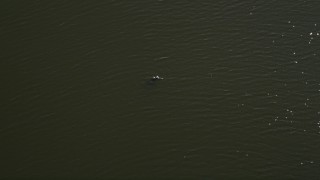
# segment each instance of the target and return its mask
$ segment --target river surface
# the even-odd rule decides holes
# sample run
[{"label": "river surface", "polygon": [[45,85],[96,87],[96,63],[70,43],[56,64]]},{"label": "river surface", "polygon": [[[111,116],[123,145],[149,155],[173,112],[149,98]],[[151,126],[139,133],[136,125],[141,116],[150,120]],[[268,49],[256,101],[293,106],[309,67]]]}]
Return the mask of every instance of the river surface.
[{"label": "river surface", "polygon": [[[1,82],[0,99],[1,118],[0,125],[0,178],[31,178],[36,179],[59,178],[176,179],[180,178],[199,179],[246,179],[320,179],[320,2],[315,0],[278,1],[273,0],[189,1],[147,0],[135,1],[47,1],[6,1],[0,2],[0,40],[1,44],[0,63]],[[151,82],[150,78],[158,74],[163,80]]]}]

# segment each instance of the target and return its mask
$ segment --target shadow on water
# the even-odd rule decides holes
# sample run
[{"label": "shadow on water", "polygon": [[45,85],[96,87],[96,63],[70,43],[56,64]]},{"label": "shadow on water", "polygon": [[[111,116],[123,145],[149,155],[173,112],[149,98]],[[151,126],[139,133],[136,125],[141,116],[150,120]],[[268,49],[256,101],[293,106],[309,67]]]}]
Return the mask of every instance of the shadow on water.
[{"label": "shadow on water", "polygon": [[159,80],[149,79],[145,82],[147,87],[155,87],[159,82],[160,84]]}]

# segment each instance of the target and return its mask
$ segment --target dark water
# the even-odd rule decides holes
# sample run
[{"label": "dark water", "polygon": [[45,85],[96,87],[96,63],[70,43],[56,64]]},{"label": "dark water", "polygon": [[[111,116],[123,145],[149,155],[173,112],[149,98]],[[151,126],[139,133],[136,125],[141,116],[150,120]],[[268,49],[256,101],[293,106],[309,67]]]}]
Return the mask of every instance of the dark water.
[{"label": "dark water", "polygon": [[[0,63],[1,81],[0,162],[0,178],[45,178],[49,177],[66,178],[130,178],[134,179],[175,178],[205,179],[220,178],[286,179],[320,179],[320,53],[320,35],[320,2],[315,0],[277,1],[242,1],[238,0],[226,1],[25,1],[5,1],[0,2],[0,40],[1,44]],[[155,74],[166,79],[153,83],[147,82]]]}]

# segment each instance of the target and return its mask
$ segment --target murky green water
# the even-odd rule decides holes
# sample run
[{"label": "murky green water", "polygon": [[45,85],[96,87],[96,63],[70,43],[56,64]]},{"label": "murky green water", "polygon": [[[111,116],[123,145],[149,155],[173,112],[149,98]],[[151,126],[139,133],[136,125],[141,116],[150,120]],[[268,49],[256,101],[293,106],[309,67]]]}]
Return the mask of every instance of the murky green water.
[{"label": "murky green water", "polygon": [[[99,178],[137,179],[172,178],[208,179],[217,178],[288,179],[317,179],[320,175],[320,61],[319,56],[320,40],[320,2],[308,0],[284,1],[199,1],[155,1],[4,1],[0,3],[0,39],[1,43],[0,64],[1,79],[0,164],[0,178]],[[154,82],[148,81],[156,74],[165,79]]]}]

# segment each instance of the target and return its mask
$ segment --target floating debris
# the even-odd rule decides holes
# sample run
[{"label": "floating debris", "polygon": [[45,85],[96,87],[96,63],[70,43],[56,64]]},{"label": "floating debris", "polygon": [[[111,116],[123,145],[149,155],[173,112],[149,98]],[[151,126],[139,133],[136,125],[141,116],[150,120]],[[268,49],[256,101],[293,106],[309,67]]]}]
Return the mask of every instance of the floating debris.
[{"label": "floating debris", "polygon": [[157,75],[158,76],[153,76],[151,80],[155,81],[156,80],[163,80],[165,78],[160,77]]}]

